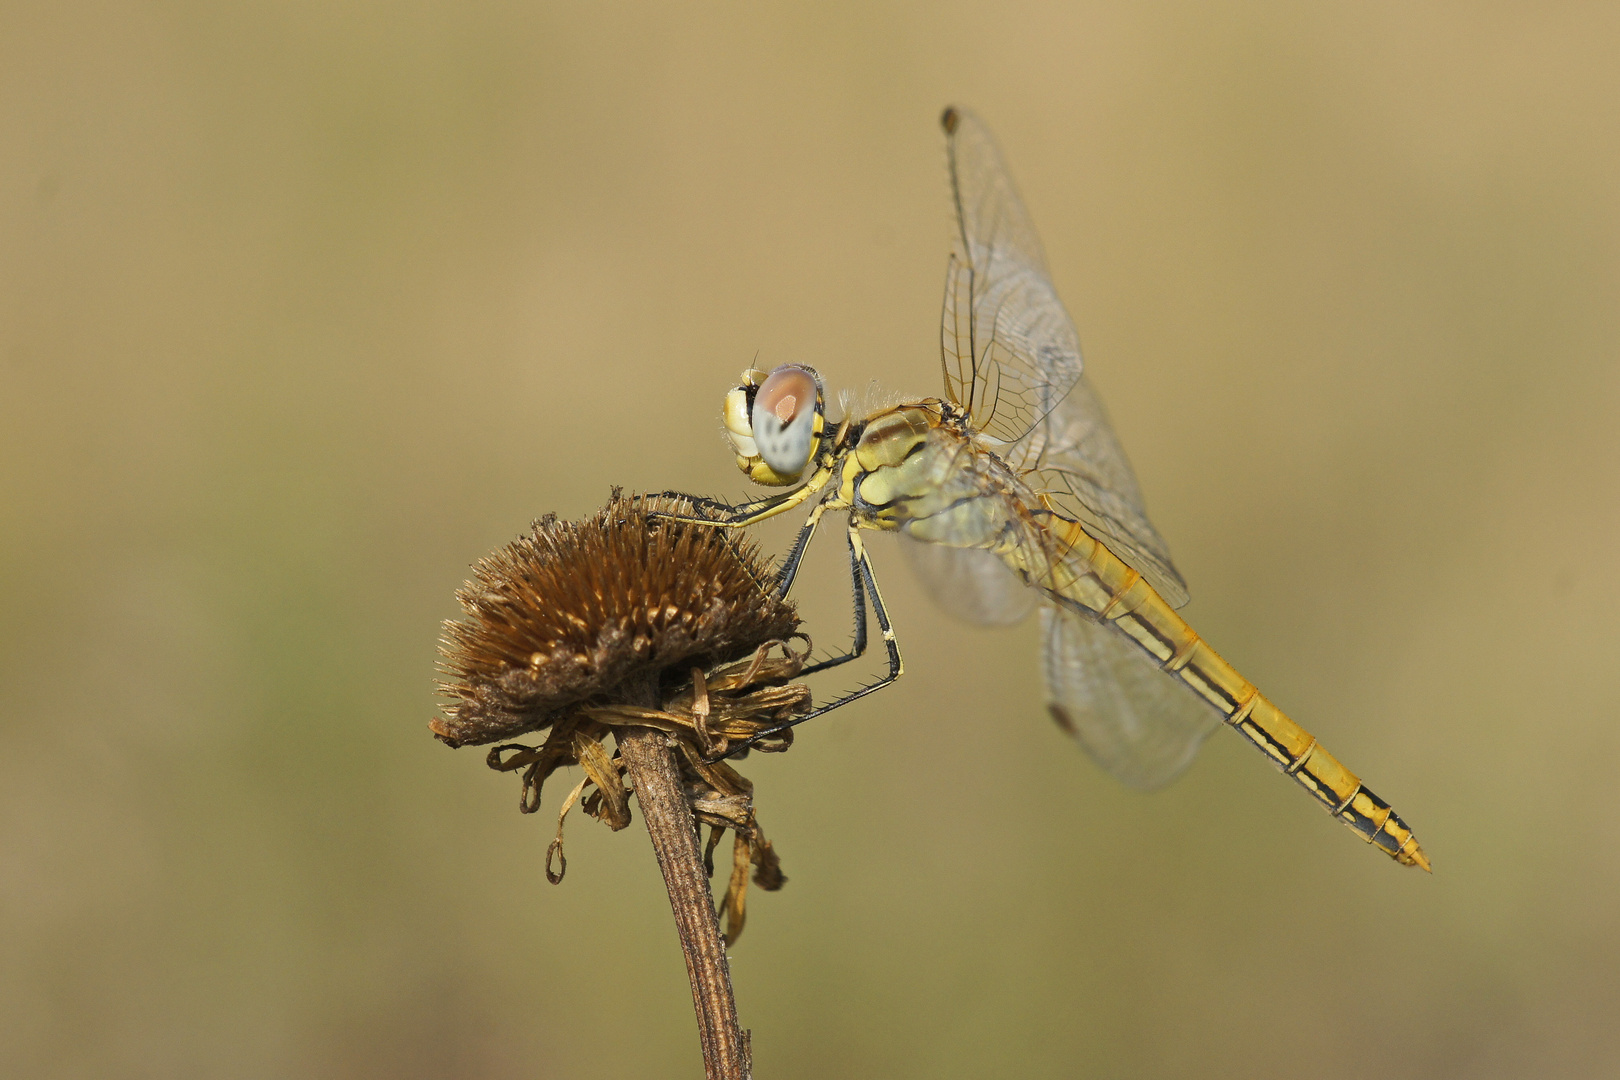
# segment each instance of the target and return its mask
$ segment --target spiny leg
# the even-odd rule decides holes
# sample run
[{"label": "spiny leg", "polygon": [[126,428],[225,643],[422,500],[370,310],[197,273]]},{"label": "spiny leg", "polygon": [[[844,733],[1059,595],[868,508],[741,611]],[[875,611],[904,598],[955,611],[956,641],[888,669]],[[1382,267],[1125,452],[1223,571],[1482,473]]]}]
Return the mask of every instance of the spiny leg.
[{"label": "spiny leg", "polygon": [[[704,511],[717,511],[729,514],[737,510],[739,506],[711,497],[670,490],[649,494],[646,498],[650,500],[678,500],[689,503],[698,509]],[[743,506],[753,506],[749,503]]]},{"label": "spiny leg", "polygon": [[[859,525],[852,519],[849,526],[848,537],[853,571],[857,571],[866,593],[870,598],[873,612],[878,622],[888,657],[888,670],[884,676],[802,716],[759,733],[720,756],[729,757],[747,749],[763,739],[838,709],[894,682],[903,674],[903,662],[892,627],[875,581],[869,558],[859,535]],[[864,604],[856,627],[864,639]],[[831,665],[815,665],[799,674],[806,674]],[[852,657],[838,658],[839,664]]]},{"label": "spiny leg", "polygon": [[[853,595],[854,632],[852,646],[846,653],[813,664],[799,671],[800,677],[827,670],[858,658],[864,654],[867,644],[866,602],[861,569],[852,543],[849,552],[849,565]],[[846,536],[854,537],[858,530],[851,528]]]},{"label": "spiny leg", "polygon": [[649,514],[650,519],[726,528],[744,528],[795,508],[824,487],[833,474],[829,468],[820,468],[802,485],[784,494],[734,506],[703,497],[696,497],[677,492],[663,492],[659,497],[687,499],[702,507],[724,511],[724,516],[709,518],[662,512]]},{"label": "spiny leg", "polygon": [[664,491],[646,496],[650,500],[665,499],[686,501],[700,511],[722,515],[715,518],[689,519],[683,516],[656,512],[651,515],[656,518],[668,518],[682,521],[695,520],[711,524],[719,524],[739,515],[752,515],[785,501],[793,492],[784,493],[733,505],[721,499],[675,491]]},{"label": "spiny leg", "polygon": [[814,508],[801,528],[777,575],[775,594],[778,598],[785,597],[790,590],[795,580],[808,546],[814,535],[820,519],[829,506],[825,500]]}]

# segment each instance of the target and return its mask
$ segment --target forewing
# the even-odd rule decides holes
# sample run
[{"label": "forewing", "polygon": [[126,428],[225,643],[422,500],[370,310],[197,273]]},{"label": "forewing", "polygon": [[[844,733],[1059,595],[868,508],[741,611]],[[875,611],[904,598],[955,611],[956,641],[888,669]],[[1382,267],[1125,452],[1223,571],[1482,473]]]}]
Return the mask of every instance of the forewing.
[{"label": "forewing", "polygon": [[969,411],[971,425],[988,438],[999,456],[1035,490],[1048,492],[1058,512],[1084,522],[1113,552],[1139,572],[1175,607],[1187,601],[1187,587],[1171,561],[1166,544],[1146,516],[1136,479],[1101,404],[1083,375],[1077,332],[1050,282],[1042,247],[992,136],[975,115],[953,108],[944,117],[958,230],[948,268],[942,319],[942,357],[947,395]]},{"label": "forewing", "polygon": [[975,115],[952,108],[945,113],[951,183],[958,227],[948,271],[942,325],[942,354],[947,396],[968,409],[974,428],[997,440],[1010,445],[1028,436],[1039,420],[1063,398],[1082,372],[1077,335],[1050,282],[1042,247],[992,136]]},{"label": "forewing", "polygon": [[1190,764],[1204,738],[1220,724],[1220,715],[1180,680],[1162,671],[1150,656],[1112,625],[1099,624],[1069,609],[1047,605],[1041,609],[1044,633],[1043,660],[1051,710],[1054,716],[1104,769],[1129,786],[1144,789],[1159,788],[1176,777]]},{"label": "forewing", "polygon": [[969,623],[985,626],[1007,626],[1021,621],[1035,604],[1037,592],[1017,576],[994,553],[982,549],[958,548],[917,540],[901,532],[903,548],[914,571],[935,602],[950,615]]}]

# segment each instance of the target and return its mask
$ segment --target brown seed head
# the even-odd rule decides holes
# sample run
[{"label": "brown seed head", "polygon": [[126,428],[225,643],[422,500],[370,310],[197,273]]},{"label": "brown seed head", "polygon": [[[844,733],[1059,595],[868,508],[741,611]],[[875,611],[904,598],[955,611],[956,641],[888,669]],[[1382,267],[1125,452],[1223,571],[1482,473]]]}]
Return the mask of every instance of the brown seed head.
[{"label": "brown seed head", "polygon": [[441,692],[453,700],[429,726],[450,746],[487,743],[546,728],[583,704],[626,700],[625,687],[688,680],[690,669],[744,657],[768,642],[793,636],[799,624],[793,606],[771,592],[772,575],[753,544],[724,529],[648,521],[649,511],[691,512],[685,503],[621,497],[616,491],[607,507],[580,523],[545,517],[526,535],[477,563],[472,580],[456,593],[466,618],[444,624]]}]

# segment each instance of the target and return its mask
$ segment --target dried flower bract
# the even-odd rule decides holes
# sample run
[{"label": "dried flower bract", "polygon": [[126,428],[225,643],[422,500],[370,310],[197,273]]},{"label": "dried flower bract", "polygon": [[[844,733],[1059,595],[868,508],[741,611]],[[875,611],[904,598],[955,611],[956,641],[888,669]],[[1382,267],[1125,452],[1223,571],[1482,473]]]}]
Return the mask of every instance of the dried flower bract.
[{"label": "dried flower bract", "polygon": [[[429,728],[450,746],[496,742],[529,732],[546,731],[542,745],[503,744],[491,748],[487,762],[497,770],[522,772],[520,807],[527,814],[538,810],[543,782],[558,768],[578,764],[585,774],[564,803],[547,861],[548,878],[562,880],[562,820],[574,805],[618,830],[631,821],[623,764],[603,741],[619,727],[653,728],[666,732],[675,746],[688,801],[698,821],[710,825],[709,857],[725,829],[735,833],[732,876],[726,902],[728,940],[741,933],[749,865],[762,889],[779,888],[785,878],[753,814],[752,784],[724,762],[711,760],[731,745],[809,711],[810,693],[791,681],[801,668],[809,646],[795,650],[788,641],[801,637],[793,605],[773,593],[774,575],[752,544],[725,530],[648,520],[650,512],[690,512],[689,503],[623,497],[616,490],[610,504],[590,519],[567,523],[549,515],[516,541],[477,563],[474,579],[456,594],[467,617],[445,623],[441,691],[451,702]],[[792,742],[790,730],[757,748],[782,750]]]}]

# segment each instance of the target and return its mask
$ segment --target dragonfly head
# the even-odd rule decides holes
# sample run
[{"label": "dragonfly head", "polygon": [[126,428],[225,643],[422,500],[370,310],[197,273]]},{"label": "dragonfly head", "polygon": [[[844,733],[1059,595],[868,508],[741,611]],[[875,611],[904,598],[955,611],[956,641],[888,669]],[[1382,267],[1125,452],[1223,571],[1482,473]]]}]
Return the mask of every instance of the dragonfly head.
[{"label": "dragonfly head", "polygon": [[826,428],[823,384],[816,370],[800,365],[781,365],[769,373],[751,369],[743,373],[743,384],[727,393],[724,409],[725,428],[737,455],[737,466],[757,483],[772,486],[788,486],[798,482],[819,448]]}]

